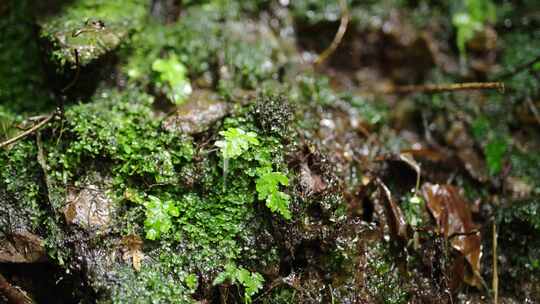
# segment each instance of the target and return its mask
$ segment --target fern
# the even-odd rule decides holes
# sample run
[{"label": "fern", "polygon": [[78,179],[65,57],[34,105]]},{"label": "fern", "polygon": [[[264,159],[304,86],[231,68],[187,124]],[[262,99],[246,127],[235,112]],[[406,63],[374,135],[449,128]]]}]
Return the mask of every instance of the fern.
[{"label": "fern", "polygon": [[290,196],[287,194],[279,191],[279,185],[288,186],[288,178],[283,173],[277,172],[267,172],[259,176],[256,182],[256,188],[260,200],[265,200],[267,207],[273,212],[277,212],[282,215],[285,219],[290,220],[291,218],[291,214],[289,208]]}]

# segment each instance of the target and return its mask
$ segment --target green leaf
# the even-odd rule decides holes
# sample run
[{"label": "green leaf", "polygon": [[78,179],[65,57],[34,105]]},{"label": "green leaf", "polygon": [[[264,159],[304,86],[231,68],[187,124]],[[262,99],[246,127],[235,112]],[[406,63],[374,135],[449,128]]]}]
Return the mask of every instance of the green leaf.
[{"label": "green leaf", "polygon": [[501,138],[495,138],[489,142],[485,148],[486,160],[490,174],[495,175],[499,173],[502,170],[503,160],[504,157],[508,148],[508,145],[505,139]]},{"label": "green leaf", "polygon": [[453,14],[452,18],[452,22],[457,31],[456,40],[459,51],[462,56],[466,56],[466,43],[473,38],[476,32],[482,31],[485,23],[488,22],[495,22],[496,16],[496,7],[491,0],[462,0],[461,3],[462,8]]},{"label": "green leaf", "polygon": [[290,197],[289,195],[282,192],[275,192],[270,195],[266,200],[266,204],[269,209],[273,212],[277,212],[282,215],[285,219],[289,220],[293,217],[292,216],[289,209],[288,210],[289,205]]},{"label": "green leaf", "polygon": [[263,174],[256,180],[256,189],[260,200],[265,200],[268,208],[273,212],[277,212],[282,215],[286,219],[291,219],[291,214],[288,208],[290,199],[290,196],[284,193],[279,191],[279,185],[288,186],[288,180],[287,176],[279,172],[264,172],[267,170],[262,170]]},{"label": "green leaf", "polygon": [[145,214],[146,218],[144,222],[146,233],[146,238],[151,240],[155,240],[159,238],[162,234],[167,234],[172,227],[172,217],[179,216],[179,211],[178,207],[174,205],[173,201],[167,201],[163,202],[158,198],[154,196],[149,196],[148,201],[144,203],[146,210]]},{"label": "green leaf", "polygon": [[198,279],[197,275],[193,274],[188,274],[184,279],[184,281],[186,285],[189,289],[194,290],[197,288],[198,283]]},{"label": "green leaf", "polygon": [[258,292],[263,286],[264,278],[258,273],[252,273],[242,267],[238,267],[232,263],[226,264],[223,272],[219,273],[217,277],[213,280],[213,285],[218,285],[223,283],[228,280],[230,283],[234,284],[238,283],[244,287],[244,299],[245,303],[252,303],[252,296]]},{"label": "green leaf", "polygon": [[187,98],[192,92],[192,88],[188,77],[187,76],[187,69],[179,60],[175,54],[166,59],[158,59],[153,62],[152,66],[152,70],[158,73],[159,76],[157,81],[157,85],[165,89],[168,98],[170,98],[175,104],[181,104],[185,102]]},{"label": "green leaf", "polygon": [[237,157],[249,149],[250,146],[256,146],[260,144],[257,138],[257,134],[254,132],[246,132],[239,128],[230,128],[225,131],[221,131],[220,135],[224,136],[224,140],[218,141],[214,144],[221,149],[221,151],[224,159],[232,159]]}]

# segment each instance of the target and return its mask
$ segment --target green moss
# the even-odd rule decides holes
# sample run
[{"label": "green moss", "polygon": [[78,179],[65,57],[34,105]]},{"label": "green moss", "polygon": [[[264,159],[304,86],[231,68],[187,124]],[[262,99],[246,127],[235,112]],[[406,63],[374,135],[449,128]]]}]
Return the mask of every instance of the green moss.
[{"label": "green moss", "polygon": [[276,78],[277,67],[271,63],[280,49],[272,35],[255,27],[250,28],[250,23],[241,23],[238,14],[230,15],[230,7],[218,5],[193,5],[186,8],[186,13],[175,23],[164,27],[156,23],[150,23],[140,32],[135,34],[131,40],[132,44],[126,50],[127,62],[124,70],[132,81],[145,85],[159,82],[150,72],[152,63],[161,58],[169,56],[176,56],[182,64],[188,68],[188,74],[191,79],[197,80],[204,86],[216,85],[219,78],[219,86],[227,92],[237,88],[245,88],[254,89],[264,80]]},{"label": "green moss", "polygon": [[396,266],[390,258],[388,246],[385,244],[378,243],[369,251],[368,256],[370,262],[367,278],[368,289],[371,295],[381,303],[389,304],[408,303],[409,298],[410,296],[408,291],[403,287],[404,283]]},{"label": "green moss", "polygon": [[11,230],[17,227],[27,227],[34,230],[40,227],[41,222],[44,212],[40,203],[42,196],[40,184],[42,173],[39,165],[37,162],[37,150],[35,142],[27,141],[16,144],[12,149],[6,151],[0,150],[0,188],[7,197],[3,204],[5,210],[11,214],[3,214],[2,218],[10,221]]},{"label": "green moss", "polygon": [[[121,283],[116,285],[111,286],[113,303],[196,303],[191,296],[195,291],[197,284],[193,284],[194,276],[185,270],[187,257],[167,246],[164,246],[155,250],[150,253],[154,260],[152,263],[144,263],[140,272],[136,272],[131,266],[124,266],[117,269],[111,275]],[[109,303],[108,299],[103,303]]]},{"label": "green moss", "polygon": [[193,153],[190,139],[161,131],[159,121],[154,115],[151,108],[152,98],[140,92],[134,91],[124,94],[113,91],[104,91],[92,104],[82,104],[71,108],[66,111],[67,126],[64,135],[66,140],[62,151],[53,152],[53,164],[58,164],[61,172],[57,172],[61,180],[71,176],[76,176],[83,161],[97,158],[109,160],[113,166],[112,172],[120,186],[126,186],[130,178],[141,178],[150,183],[173,183],[178,177],[175,167],[190,160]]},{"label": "green moss", "polygon": [[32,6],[32,1],[7,1],[7,7],[0,17],[0,70],[0,102],[4,108],[1,112],[19,113],[24,112],[37,113],[47,109],[54,108],[55,104],[51,99],[45,86],[45,78],[41,65],[39,52],[34,30],[31,23],[33,16],[31,12]]},{"label": "green moss", "polygon": [[59,14],[40,21],[41,29],[41,36],[53,45],[52,58],[61,67],[66,66],[74,68],[76,61],[74,50],[78,50],[79,64],[83,66],[107,53],[117,47],[126,36],[130,30],[142,26],[142,22],[148,11],[148,2],[141,0],[132,0],[119,2],[115,1],[91,0],[79,0],[63,8]]}]

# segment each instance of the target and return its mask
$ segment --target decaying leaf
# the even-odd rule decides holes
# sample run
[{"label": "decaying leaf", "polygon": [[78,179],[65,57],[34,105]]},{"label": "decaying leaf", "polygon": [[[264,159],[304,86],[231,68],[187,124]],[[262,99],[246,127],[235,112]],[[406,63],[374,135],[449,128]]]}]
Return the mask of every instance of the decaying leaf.
[{"label": "decaying leaf", "polygon": [[131,261],[132,266],[136,271],[140,271],[141,267],[141,262],[144,256],[142,252],[142,247],[143,241],[139,236],[135,235],[130,235],[123,237],[121,241],[123,254],[122,258],[126,262]]},{"label": "decaying leaf", "polygon": [[421,172],[421,168],[420,164],[416,161],[411,153],[400,153],[399,157],[402,161],[406,163],[413,169],[414,169],[417,174],[416,186],[416,190],[418,190],[420,183]]},{"label": "decaying leaf", "polygon": [[387,220],[390,227],[390,230],[393,236],[399,238],[406,240],[407,238],[407,222],[405,217],[400,207],[395,202],[389,189],[381,180],[377,178],[377,183],[382,190],[387,202],[385,206],[387,216]]},{"label": "decaying leaf", "polygon": [[458,188],[450,185],[444,185],[425,183],[422,187],[422,193],[427,204],[428,209],[435,219],[437,227],[442,236],[449,241],[452,247],[463,255],[470,266],[470,271],[464,274],[464,281],[468,284],[479,288],[483,286],[483,280],[480,274],[481,244],[480,234],[477,229],[472,220],[472,215],[468,204],[460,194]]}]

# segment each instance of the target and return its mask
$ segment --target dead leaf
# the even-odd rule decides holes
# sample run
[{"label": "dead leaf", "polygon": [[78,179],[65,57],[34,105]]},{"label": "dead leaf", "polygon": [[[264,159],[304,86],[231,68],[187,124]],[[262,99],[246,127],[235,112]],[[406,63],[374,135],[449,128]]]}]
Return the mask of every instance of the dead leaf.
[{"label": "dead leaf", "polygon": [[327,186],[320,175],[317,174],[310,169],[307,163],[302,163],[300,173],[300,183],[302,187],[304,192],[308,196],[315,194],[321,193],[325,190]]},{"label": "dead leaf", "polygon": [[450,185],[444,185],[425,183],[422,187],[422,192],[428,208],[436,221],[437,227],[444,238],[448,240],[453,248],[462,254],[470,266],[470,271],[466,272],[463,279],[468,284],[480,288],[485,284],[480,274],[481,244],[480,234],[477,229],[472,220],[472,215],[468,204],[460,194],[458,188]]},{"label": "dead leaf", "polygon": [[411,153],[400,153],[399,157],[402,161],[406,163],[413,169],[414,169],[417,174],[416,186],[416,190],[417,192],[420,184],[421,171],[421,167],[420,164],[416,162],[416,161]]},{"label": "dead leaf", "polygon": [[136,271],[140,271],[141,267],[141,262],[145,255],[141,251],[143,242],[139,236],[135,235],[129,235],[124,237],[121,241],[123,248],[122,247],[123,255],[122,257],[125,262],[131,261],[132,266]]},{"label": "dead leaf", "polygon": [[407,232],[407,223],[404,215],[400,207],[396,204],[388,187],[377,177],[377,183],[382,190],[386,198],[387,203],[385,207],[387,215],[388,221],[392,235],[396,238],[397,237],[405,240],[408,239]]}]

